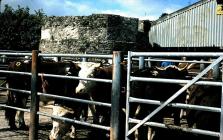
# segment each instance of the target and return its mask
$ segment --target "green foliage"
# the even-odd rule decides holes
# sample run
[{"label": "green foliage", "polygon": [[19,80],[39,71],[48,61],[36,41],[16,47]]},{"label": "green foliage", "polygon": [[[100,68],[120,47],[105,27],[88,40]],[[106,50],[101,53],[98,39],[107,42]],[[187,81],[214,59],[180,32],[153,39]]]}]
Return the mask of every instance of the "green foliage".
[{"label": "green foliage", "polygon": [[0,15],[0,49],[5,50],[9,50],[7,49],[14,50],[18,50],[22,51],[27,50],[38,49],[39,44],[41,35],[41,26],[42,28],[44,14],[41,10],[35,11],[35,14],[30,14],[29,11],[29,7],[23,8],[19,6],[18,5],[18,9],[14,10],[11,6],[5,5],[5,9],[4,10]]}]

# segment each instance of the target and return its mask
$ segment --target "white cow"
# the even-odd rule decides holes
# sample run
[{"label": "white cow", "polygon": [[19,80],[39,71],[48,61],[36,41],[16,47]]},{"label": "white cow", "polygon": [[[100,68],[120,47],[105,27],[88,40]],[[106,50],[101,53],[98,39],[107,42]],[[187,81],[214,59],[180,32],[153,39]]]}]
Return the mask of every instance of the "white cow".
[{"label": "white cow", "polygon": [[[75,138],[76,134],[75,128],[73,124],[72,126],[72,123],[65,122],[61,120],[57,119],[52,119],[53,121],[53,126],[51,131],[49,137],[50,140],[60,140],[70,138]],[[72,109],[67,107],[61,106],[53,106],[53,111],[52,115],[56,116],[69,118],[72,119],[74,118],[75,111]],[[68,133],[69,135],[66,134]]]}]

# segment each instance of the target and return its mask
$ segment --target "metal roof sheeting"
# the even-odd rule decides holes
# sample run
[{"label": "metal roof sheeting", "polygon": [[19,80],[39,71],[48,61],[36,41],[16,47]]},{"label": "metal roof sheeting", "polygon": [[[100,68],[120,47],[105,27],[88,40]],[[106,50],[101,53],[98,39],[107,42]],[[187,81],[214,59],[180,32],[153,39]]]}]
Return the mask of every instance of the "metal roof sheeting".
[{"label": "metal roof sheeting", "polygon": [[223,15],[217,15],[216,8],[217,8],[217,4],[216,0],[203,0],[190,6],[184,8],[157,20],[151,28],[149,35],[151,44],[155,43],[162,47],[219,47],[223,47]]}]

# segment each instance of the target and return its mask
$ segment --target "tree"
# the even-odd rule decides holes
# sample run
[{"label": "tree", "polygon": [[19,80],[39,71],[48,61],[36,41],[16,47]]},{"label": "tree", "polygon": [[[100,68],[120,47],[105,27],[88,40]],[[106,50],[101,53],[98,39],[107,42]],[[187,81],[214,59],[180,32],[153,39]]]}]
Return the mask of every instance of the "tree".
[{"label": "tree", "polygon": [[41,35],[41,26],[42,28],[44,14],[43,14],[42,10],[35,11],[35,14],[30,14],[29,11],[29,7],[23,8],[19,6],[18,5],[18,9],[14,10],[11,6],[5,5],[5,9],[4,10],[0,15],[0,49],[7,50],[20,50],[22,51],[27,50],[38,49],[39,44]]}]

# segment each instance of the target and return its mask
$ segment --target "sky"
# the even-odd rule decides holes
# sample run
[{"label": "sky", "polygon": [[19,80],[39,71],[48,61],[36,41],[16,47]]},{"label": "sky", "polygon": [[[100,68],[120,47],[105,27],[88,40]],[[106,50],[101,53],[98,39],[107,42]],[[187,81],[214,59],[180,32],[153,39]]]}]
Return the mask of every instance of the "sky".
[{"label": "sky", "polygon": [[48,16],[85,16],[93,14],[114,14],[123,16],[128,17],[132,17],[142,19],[156,20],[162,13],[171,13],[184,7],[199,1],[200,0],[1,0],[1,12],[4,8],[4,5],[7,4],[12,7],[16,9],[19,5],[22,7],[29,7],[32,14],[35,10],[42,9],[44,13]]}]

